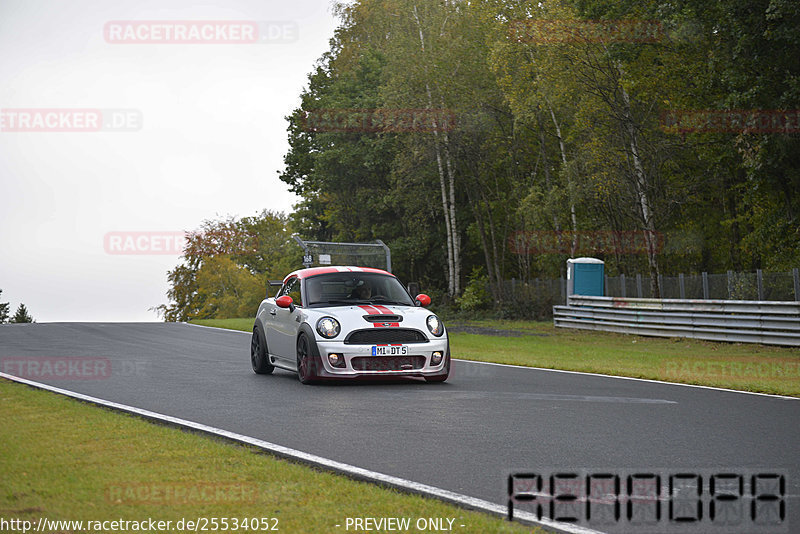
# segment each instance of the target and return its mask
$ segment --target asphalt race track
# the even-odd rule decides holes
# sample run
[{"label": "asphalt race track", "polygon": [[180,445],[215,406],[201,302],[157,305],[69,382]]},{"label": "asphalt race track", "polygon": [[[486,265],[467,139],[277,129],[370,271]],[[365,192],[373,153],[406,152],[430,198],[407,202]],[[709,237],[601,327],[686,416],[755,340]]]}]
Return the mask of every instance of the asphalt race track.
[{"label": "asphalt race track", "polygon": [[19,376],[18,362],[80,356],[110,363],[111,372],[87,379],[66,379],[21,375],[29,379],[88,395],[209,425],[371,470],[502,504],[506,503],[506,477],[510,471],[559,468],[590,469],[782,469],[787,473],[789,532],[800,530],[800,400],[597,376],[455,361],[449,382],[431,385],[419,380],[302,386],[293,374],[276,369],[274,375],[255,376],[249,364],[249,334],[179,324],[151,323],[55,323],[0,326],[0,371]]}]

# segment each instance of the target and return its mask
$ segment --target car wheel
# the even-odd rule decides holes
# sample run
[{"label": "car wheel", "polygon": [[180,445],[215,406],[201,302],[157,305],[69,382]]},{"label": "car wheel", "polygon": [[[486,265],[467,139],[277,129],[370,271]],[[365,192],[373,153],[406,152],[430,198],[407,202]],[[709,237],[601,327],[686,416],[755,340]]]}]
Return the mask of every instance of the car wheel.
[{"label": "car wheel", "polygon": [[256,374],[272,374],[274,367],[269,361],[266,340],[258,327],[254,327],[251,342],[251,367]]},{"label": "car wheel", "polygon": [[446,362],[444,368],[443,373],[438,375],[426,376],[424,377],[427,382],[434,383],[439,383],[443,382],[447,380],[449,376],[450,366],[450,358],[449,353],[446,358]]},{"label": "car wheel", "polygon": [[316,367],[309,342],[307,338],[303,333],[298,337],[297,344],[297,360],[298,378],[301,383],[306,384],[312,384],[316,379]]}]

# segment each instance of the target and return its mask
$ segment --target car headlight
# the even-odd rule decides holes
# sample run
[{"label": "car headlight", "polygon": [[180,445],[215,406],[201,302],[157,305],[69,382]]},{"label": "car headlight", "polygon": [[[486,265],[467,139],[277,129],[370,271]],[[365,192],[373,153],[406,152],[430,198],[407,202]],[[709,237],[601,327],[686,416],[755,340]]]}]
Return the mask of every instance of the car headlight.
[{"label": "car headlight", "polygon": [[318,333],[322,336],[326,338],[333,338],[337,336],[340,332],[340,324],[335,318],[331,317],[323,317],[318,320],[316,325],[316,329]]},{"label": "car headlight", "polygon": [[430,315],[426,321],[427,326],[429,330],[433,335],[438,337],[442,335],[444,329],[443,325],[439,319],[436,315]]}]

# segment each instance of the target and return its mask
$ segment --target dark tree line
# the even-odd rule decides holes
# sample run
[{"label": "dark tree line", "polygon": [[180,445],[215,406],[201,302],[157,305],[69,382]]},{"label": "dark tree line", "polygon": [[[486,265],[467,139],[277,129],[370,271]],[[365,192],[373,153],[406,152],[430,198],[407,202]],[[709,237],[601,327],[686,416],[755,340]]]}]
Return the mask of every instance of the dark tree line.
[{"label": "dark tree line", "polygon": [[[558,275],[582,231],[641,232],[645,245],[635,253],[611,247],[594,251],[614,274],[771,269],[787,269],[800,263],[800,138],[797,121],[800,98],[800,8],[796,2],[775,0],[741,1],[618,2],[570,0],[540,3],[498,0],[474,1],[363,0],[338,6],[341,22],[330,48],[312,72],[300,106],[288,119],[290,148],[281,178],[303,199],[293,217],[297,230],[308,238],[347,241],[381,238],[391,246],[396,269],[404,278],[418,280],[457,296],[469,277],[482,277],[495,290],[503,279]],[[665,117],[688,111],[786,110],[789,123],[783,130],[670,127]],[[512,238],[553,231],[568,241],[567,249],[523,254]],[[385,118],[401,110],[430,110],[426,121],[406,129]],[[436,110],[453,113],[456,127],[436,118]],[[649,23],[650,34],[633,33],[636,21]],[[587,21],[623,21],[603,27]],[[376,110],[372,121],[364,121],[365,110]]]},{"label": "dark tree line", "polygon": [[[190,243],[183,263],[170,273],[172,304],[161,309],[170,320],[244,313],[234,304],[284,267],[281,259],[295,254],[288,236],[295,231],[306,239],[330,241],[385,241],[391,248],[395,273],[459,304],[474,304],[476,292],[485,286],[499,305],[503,280],[559,277],[569,256],[589,255],[605,259],[608,274],[650,274],[656,296],[658,273],[785,270],[800,265],[800,6],[792,0],[677,0],[556,0],[539,3],[517,0],[358,0],[336,6],[341,21],[329,48],[312,69],[299,106],[287,119],[290,148],[280,178],[302,199],[289,217],[269,215],[277,225],[254,230],[255,220],[206,222],[207,230],[225,226],[256,235],[277,234],[277,242],[254,255],[207,250]],[[638,238],[637,247],[620,246],[619,239]]]}]

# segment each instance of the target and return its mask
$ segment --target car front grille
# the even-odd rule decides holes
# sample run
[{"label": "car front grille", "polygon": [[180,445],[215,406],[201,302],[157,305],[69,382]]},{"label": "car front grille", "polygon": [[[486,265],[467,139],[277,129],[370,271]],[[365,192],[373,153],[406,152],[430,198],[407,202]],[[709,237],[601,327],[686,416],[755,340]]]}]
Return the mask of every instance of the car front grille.
[{"label": "car front grille", "polygon": [[391,314],[382,314],[380,315],[364,315],[363,318],[367,321],[372,323],[393,322],[403,322],[403,316]]},{"label": "car front grille", "polygon": [[354,370],[359,371],[395,371],[418,370],[425,366],[425,356],[375,356],[373,357],[355,357],[351,359],[351,364]]},{"label": "car front grille", "polygon": [[424,343],[428,341],[425,335],[421,332],[415,329],[393,328],[375,328],[355,331],[348,335],[344,342],[347,344],[386,344],[409,343]]}]

